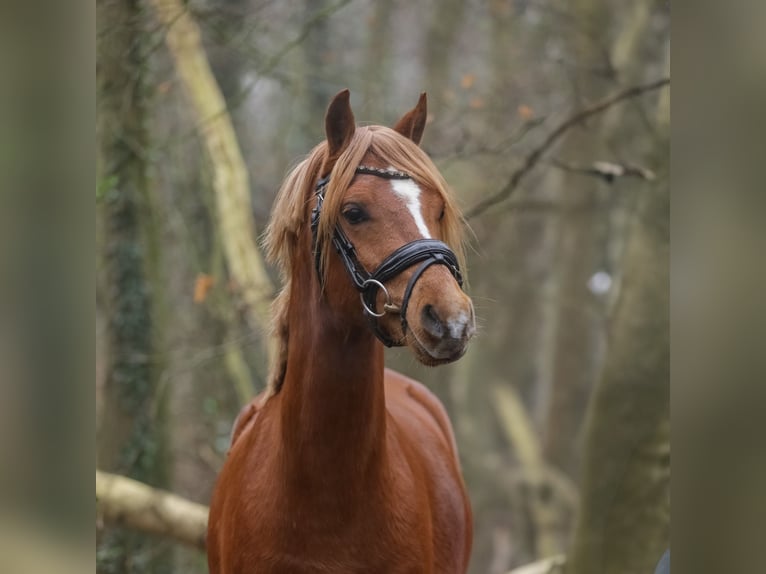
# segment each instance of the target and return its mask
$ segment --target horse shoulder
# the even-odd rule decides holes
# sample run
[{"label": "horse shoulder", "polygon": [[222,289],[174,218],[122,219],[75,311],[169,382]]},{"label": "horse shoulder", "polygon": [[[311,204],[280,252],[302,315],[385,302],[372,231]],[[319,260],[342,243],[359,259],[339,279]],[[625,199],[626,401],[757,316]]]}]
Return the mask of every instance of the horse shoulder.
[{"label": "horse shoulder", "polygon": [[[271,465],[274,451],[270,446],[274,430],[272,410],[269,406],[273,395],[262,393],[241,409],[233,424],[230,445],[226,461],[218,476],[211,500],[206,544],[210,574],[223,574],[243,571],[242,561],[252,564],[255,559],[252,549],[254,536],[263,534],[264,525],[255,523],[253,517],[261,512],[268,515],[278,511],[277,502],[267,494],[271,491],[263,487],[273,481],[267,472],[260,472]],[[252,494],[266,492],[261,496]]]},{"label": "horse shoulder", "polygon": [[419,453],[416,458],[423,464],[430,479],[429,495],[433,524],[433,537],[451,542],[439,545],[433,560],[438,572],[466,572],[472,543],[472,513],[461,475],[455,436],[445,409],[439,399],[422,384],[399,373],[387,369],[385,375],[387,408],[397,424],[411,440],[410,447]]}]

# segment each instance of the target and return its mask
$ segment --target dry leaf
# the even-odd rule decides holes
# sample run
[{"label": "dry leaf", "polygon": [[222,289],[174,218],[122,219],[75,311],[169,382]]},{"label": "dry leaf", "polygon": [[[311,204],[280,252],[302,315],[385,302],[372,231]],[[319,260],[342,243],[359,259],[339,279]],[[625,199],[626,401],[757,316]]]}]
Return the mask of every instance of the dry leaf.
[{"label": "dry leaf", "polygon": [[522,105],[518,106],[517,111],[518,114],[521,119],[526,121],[531,119],[535,116],[534,110],[530,107],[526,105],[522,104]]},{"label": "dry leaf", "polygon": [[473,97],[469,102],[469,107],[473,109],[480,109],[484,107],[485,106],[485,102],[483,98],[479,97]]},{"label": "dry leaf", "polygon": [[193,301],[198,304],[204,302],[208,294],[214,283],[214,278],[210,275],[201,273],[196,276]]},{"label": "dry leaf", "polygon": [[167,94],[170,90],[172,86],[172,82],[169,80],[162,82],[157,86],[157,91],[158,93],[163,95]]},{"label": "dry leaf", "polygon": [[461,81],[461,87],[465,89],[469,89],[474,85],[475,81],[475,75],[470,73],[462,76]]}]

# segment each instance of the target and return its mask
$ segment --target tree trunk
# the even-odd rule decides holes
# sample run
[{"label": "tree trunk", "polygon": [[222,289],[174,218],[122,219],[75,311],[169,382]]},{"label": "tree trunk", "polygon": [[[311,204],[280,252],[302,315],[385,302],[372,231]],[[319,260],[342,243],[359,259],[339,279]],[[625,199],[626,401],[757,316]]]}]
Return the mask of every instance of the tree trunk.
[{"label": "tree trunk", "polygon": [[[119,472],[154,485],[162,485],[165,481],[163,433],[160,425],[162,409],[156,402],[157,377],[156,330],[152,319],[153,295],[149,286],[151,270],[155,269],[150,212],[147,208],[148,200],[145,156],[148,148],[145,124],[146,97],[144,81],[145,73],[141,50],[145,45],[145,24],[141,4],[134,0],[102,0],[97,3],[98,37],[99,142],[102,165],[101,180],[105,189],[100,214],[103,220],[103,241],[99,248],[105,288],[107,354],[101,424],[98,434],[97,462],[103,468]],[[164,551],[149,550],[145,537],[111,528],[100,539],[98,570],[102,572],[136,572],[145,568],[159,569],[164,560]]]},{"label": "tree trunk", "polygon": [[626,251],[624,282],[610,331],[609,350],[603,375],[596,389],[587,418],[587,441],[582,482],[581,512],[568,556],[568,574],[643,574],[652,571],[669,542],[669,346],[668,241],[669,191],[664,187],[656,190],[647,190],[639,218],[634,224],[634,233]]},{"label": "tree trunk", "polygon": [[369,18],[368,25],[369,39],[367,45],[363,76],[364,80],[364,95],[365,103],[364,112],[369,119],[379,122],[384,120],[386,88],[390,80],[390,59],[389,50],[392,43],[392,31],[391,20],[394,13],[392,0],[380,0],[375,3],[374,14]]},{"label": "tree trunk", "polygon": [[[164,259],[161,282],[174,297],[163,310],[163,328],[167,365],[162,377],[162,392],[168,403],[167,414],[170,487],[177,494],[196,502],[207,503],[226,452],[232,423],[241,406],[252,398],[265,378],[267,360],[237,297],[232,297],[230,273],[227,269],[223,233],[230,233],[218,218],[215,185],[215,170],[206,160],[205,137],[190,137],[189,131],[201,121],[176,73],[172,54],[160,48],[153,55],[152,77],[157,77],[157,92],[152,109],[151,136],[155,146],[150,181],[164,224],[161,231]],[[224,93],[236,94],[240,67],[238,60],[227,58],[219,46],[211,52],[211,68]],[[207,572],[204,559],[196,549],[176,544],[173,549],[174,570],[191,574]],[[208,4],[215,13],[215,25],[232,33],[237,24],[239,8],[233,5],[234,15],[215,2]],[[225,64],[216,69],[216,62]]]},{"label": "tree trunk", "polygon": [[[550,387],[546,393],[548,405],[539,405],[547,410],[543,439],[545,458],[571,476],[577,476],[582,425],[589,399],[603,360],[603,329],[604,313],[598,297],[588,289],[589,280],[596,271],[603,269],[604,261],[600,250],[607,228],[603,214],[597,208],[579,209],[579,205],[586,203],[598,204],[598,198],[603,195],[606,186],[594,178],[586,178],[578,174],[565,173],[553,179],[561,184],[559,197],[563,208],[558,236],[556,272],[549,285],[556,306],[555,333],[549,333],[555,346],[554,363],[551,370],[552,381],[541,383]],[[580,99],[593,102],[602,92],[602,86],[595,79],[592,71],[599,63],[601,56],[598,45],[605,42],[604,36],[610,22],[607,6],[593,0],[578,0],[576,6],[581,28],[594,31],[593,36],[577,34],[568,41],[576,59],[575,88]],[[579,127],[569,132],[559,151],[560,156],[581,163],[589,163],[599,156],[601,139],[596,127],[600,119],[593,118],[590,126]]]},{"label": "tree trunk", "polygon": [[267,333],[270,320],[270,304],[274,289],[257,245],[250,194],[249,177],[223,97],[210,68],[201,40],[199,28],[180,0],[153,0],[160,22],[167,27],[166,42],[174,61],[177,74],[192,104],[196,119],[211,165],[215,193],[217,217],[229,271],[244,304],[244,309],[250,326],[261,331],[265,342],[269,340]]},{"label": "tree trunk", "polygon": [[424,65],[426,72],[426,88],[429,98],[429,116],[433,116],[433,122],[429,127],[429,148],[435,153],[439,153],[440,143],[445,141],[444,135],[449,129],[448,107],[452,65],[452,56],[456,37],[463,22],[463,17],[466,6],[466,0],[447,0],[436,3],[438,8],[433,9],[432,15],[424,45],[425,50]]}]

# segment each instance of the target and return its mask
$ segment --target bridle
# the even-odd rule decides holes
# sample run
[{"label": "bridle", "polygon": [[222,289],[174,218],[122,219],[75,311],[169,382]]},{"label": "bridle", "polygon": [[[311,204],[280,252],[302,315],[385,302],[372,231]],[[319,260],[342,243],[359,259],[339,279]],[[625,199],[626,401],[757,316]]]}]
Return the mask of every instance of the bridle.
[{"label": "bridle", "polygon": [[[339,225],[336,225],[332,237],[332,243],[360,295],[363,311],[369,318],[373,332],[382,343],[389,347],[403,344],[403,341],[396,342],[382,330],[377,320],[387,313],[399,313],[404,336],[408,328],[406,313],[415,284],[429,266],[436,264],[445,265],[462,288],[463,281],[456,254],[442,241],[431,239],[418,239],[401,246],[386,257],[374,271],[368,272],[358,259],[355,248]],[[330,178],[329,174],[318,181],[315,190],[317,201],[316,207],[312,210],[311,225],[315,258],[315,266],[321,280],[322,276],[321,263],[321,246],[317,242],[317,231],[325,194]],[[417,263],[421,264],[413,273],[408,282],[400,306],[394,305],[385,283]],[[409,174],[393,169],[383,169],[361,165],[356,168],[355,173],[374,176],[392,180],[413,179]],[[382,312],[377,312],[377,292],[383,290],[386,299]]]}]

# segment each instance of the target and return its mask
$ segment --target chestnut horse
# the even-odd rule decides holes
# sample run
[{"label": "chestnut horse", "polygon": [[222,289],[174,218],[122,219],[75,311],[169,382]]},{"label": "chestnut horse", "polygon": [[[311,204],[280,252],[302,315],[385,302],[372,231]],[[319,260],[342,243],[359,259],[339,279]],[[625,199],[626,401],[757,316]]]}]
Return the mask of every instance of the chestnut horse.
[{"label": "chestnut horse", "polygon": [[210,573],[315,573],[350,572],[465,573],[472,542],[472,514],[461,474],[451,425],[439,400],[421,384],[384,367],[384,345],[408,346],[420,362],[434,366],[460,359],[475,330],[473,305],[461,289],[462,221],[441,175],[418,145],[426,122],[426,96],[391,129],[380,126],[356,127],[347,89],[333,98],[325,118],[326,138],[286,179],[277,198],[264,244],[271,260],[280,266],[285,286],[275,303],[274,329],[280,343],[268,390],[244,409],[235,423],[231,448],[216,485],[211,505],[207,542]]}]

